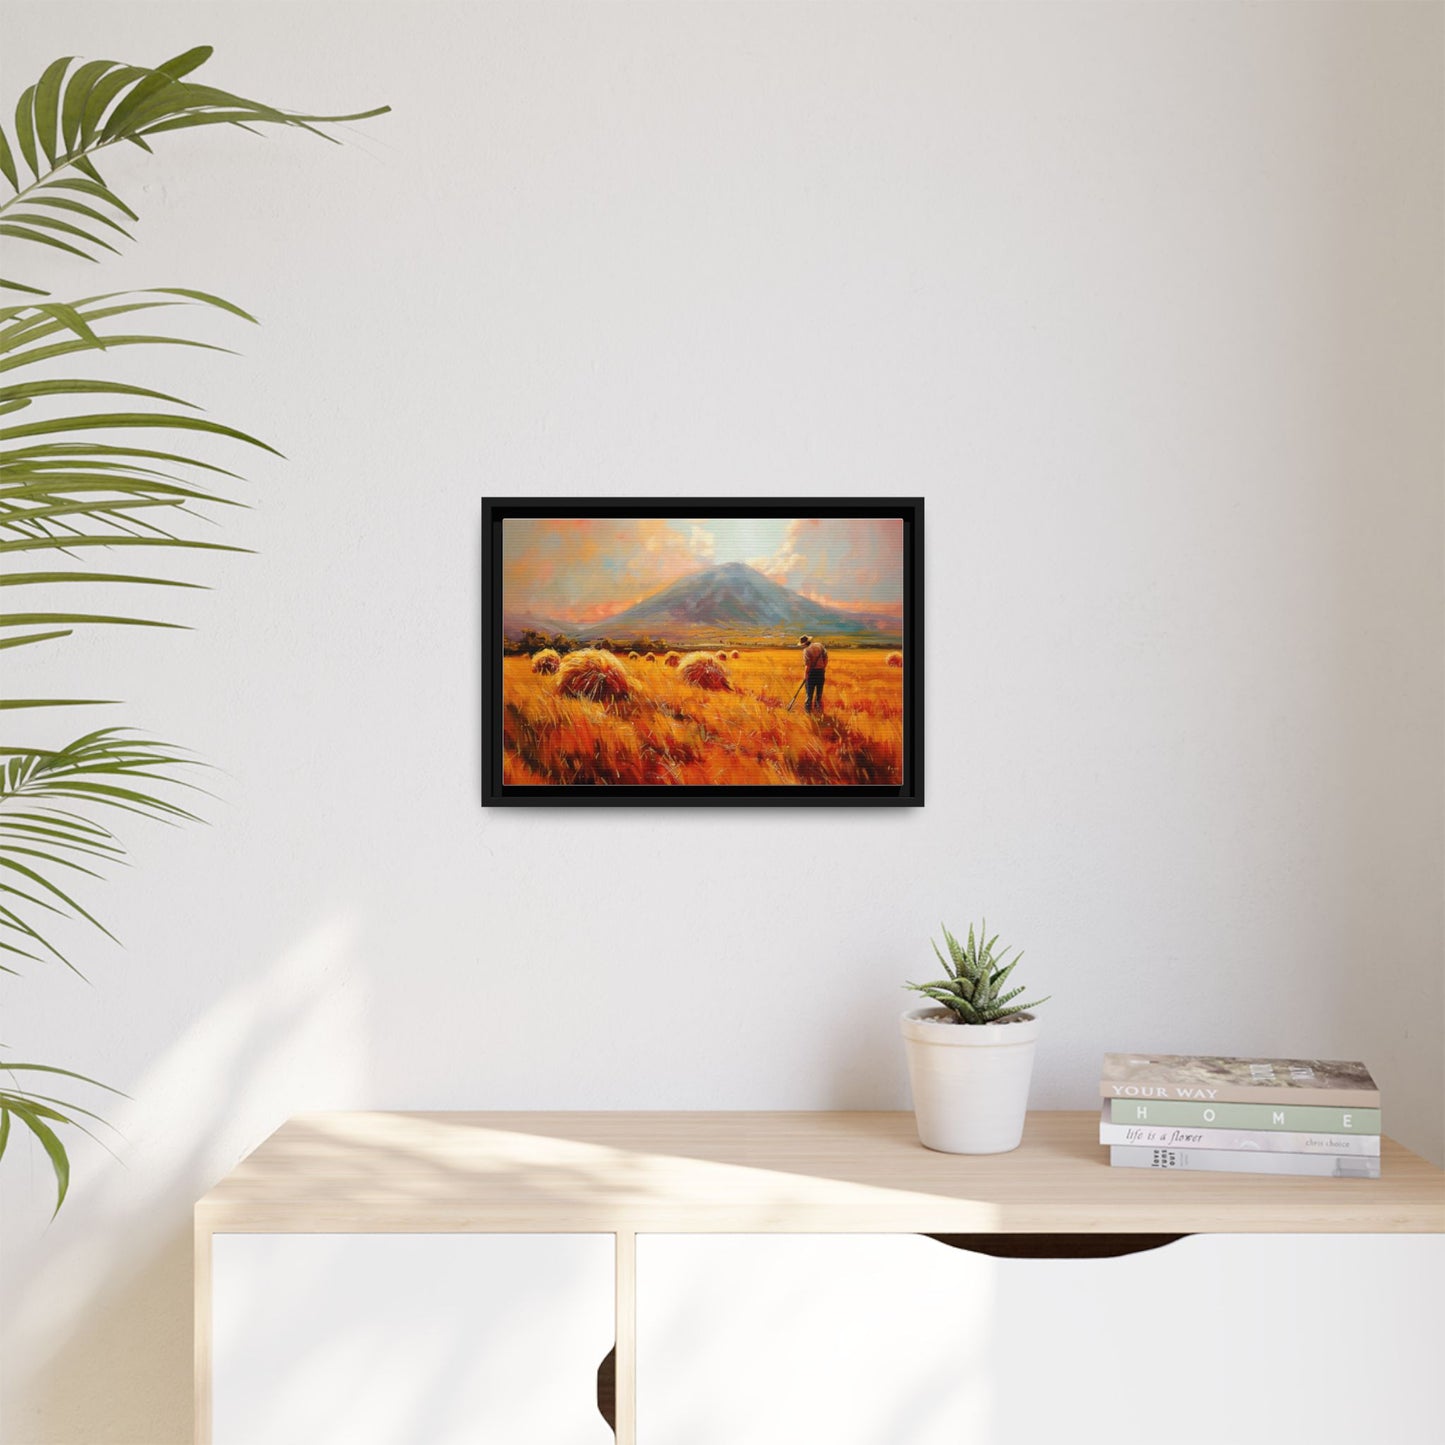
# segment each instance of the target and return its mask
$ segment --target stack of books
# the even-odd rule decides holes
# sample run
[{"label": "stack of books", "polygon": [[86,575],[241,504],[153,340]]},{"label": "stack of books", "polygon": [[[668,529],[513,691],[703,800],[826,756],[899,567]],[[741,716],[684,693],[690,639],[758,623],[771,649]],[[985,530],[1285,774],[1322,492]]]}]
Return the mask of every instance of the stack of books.
[{"label": "stack of books", "polygon": [[1121,1167],[1367,1178],[1379,1178],[1381,1121],[1379,1092],[1367,1068],[1361,1062],[1251,1059],[1204,1056],[1106,1054],[1102,1072],[1100,1142],[1110,1147],[1110,1164]]}]

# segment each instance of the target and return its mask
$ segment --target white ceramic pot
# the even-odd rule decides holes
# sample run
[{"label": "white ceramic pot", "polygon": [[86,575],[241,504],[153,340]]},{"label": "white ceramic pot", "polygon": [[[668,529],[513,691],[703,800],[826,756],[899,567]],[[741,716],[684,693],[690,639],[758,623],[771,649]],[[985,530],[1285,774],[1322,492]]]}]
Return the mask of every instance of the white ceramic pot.
[{"label": "white ceramic pot", "polygon": [[920,1142],[931,1149],[958,1154],[984,1154],[1010,1151],[1019,1145],[1025,1120],[1039,1021],[1027,1014],[1009,1023],[966,1025],[948,1022],[953,1016],[941,1007],[905,1011],[901,1020]]}]

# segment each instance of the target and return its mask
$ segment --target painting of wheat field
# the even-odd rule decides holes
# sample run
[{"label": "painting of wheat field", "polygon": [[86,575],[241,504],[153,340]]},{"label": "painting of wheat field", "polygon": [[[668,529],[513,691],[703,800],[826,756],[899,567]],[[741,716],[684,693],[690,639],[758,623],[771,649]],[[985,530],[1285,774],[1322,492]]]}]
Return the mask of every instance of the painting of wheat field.
[{"label": "painting of wheat field", "polygon": [[910,636],[908,543],[912,515],[591,515],[581,509],[493,518],[496,602],[487,618],[498,676],[496,744],[500,791],[533,795],[549,789],[649,793],[845,791],[900,796],[908,769]]}]

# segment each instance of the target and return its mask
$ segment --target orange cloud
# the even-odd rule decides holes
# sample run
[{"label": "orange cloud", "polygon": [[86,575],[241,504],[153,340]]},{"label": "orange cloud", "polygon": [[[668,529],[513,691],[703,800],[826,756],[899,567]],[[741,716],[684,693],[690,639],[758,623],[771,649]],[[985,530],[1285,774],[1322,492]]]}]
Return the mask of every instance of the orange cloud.
[{"label": "orange cloud", "polygon": [[752,565],[769,577],[816,600],[844,608],[902,612],[903,544],[902,520],[895,518],[812,518],[792,521],[782,542],[772,556],[753,561]]},{"label": "orange cloud", "polygon": [[507,518],[503,524],[503,602],[505,611],[578,624],[599,620],[620,610],[709,563],[714,556],[714,539],[706,527],[690,520],[597,518]]}]

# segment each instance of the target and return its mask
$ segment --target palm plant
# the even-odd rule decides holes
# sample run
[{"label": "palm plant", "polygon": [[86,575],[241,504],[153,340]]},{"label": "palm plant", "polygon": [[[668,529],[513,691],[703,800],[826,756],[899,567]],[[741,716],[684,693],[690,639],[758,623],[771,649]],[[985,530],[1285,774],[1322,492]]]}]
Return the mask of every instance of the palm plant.
[{"label": "palm plant", "polygon": [[[104,597],[130,596],[136,588],[186,589],[200,585],[170,576],[160,561],[172,549],[207,552],[244,550],[195,536],[195,524],[216,508],[240,505],[230,493],[241,476],[196,452],[199,441],[275,450],[242,431],[206,417],[184,399],[133,382],[52,373],[49,363],[79,364],[95,354],[128,355],[131,347],[225,348],[153,326],[161,311],[177,319],[209,312],[252,321],[243,309],[215,295],[183,286],[107,292],[61,301],[29,276],[0,283],[23,299],[0,307],[0,418],[25,417],[0,424],[0,552],[8,562],[0,587],[97,588]],[[12,139],[0,124],[0,176],[12,192],[0,202],[7,268],[13,254],[64,266],[117,253],[138,217],[104,178],[97,162],[121,143],[149,153],[156,136],[199,126],[295,128],[332,140],[323,125],[381,115],[387,106],[352,115],[322,116],[284,111],[189,79],[213,52],[203,45],[154,67],[64,57],[53,62],[18,99]],[[56,920],[77,921],[111,937],[99,919],[77,900],[75,877],[94,879],[125,856],[124,842],[113,829],[127,814],[179,824],[196,818],[182,803],[192,759],[176,746],[107,726],[56,748],[5,738],[0,754],[0,972],[15,976],[27,965],[57,964],[82,974],[53,934]],[[67,1192],[71,1168],[63,1132],[98,1120],[97,1113],[42,1090],[96,1084],[80,1073],[46,1064],[6,1060],[0,1062],[0,1159],[17,1123],[40,1143],[56,1176],[57,1212]],[[103,605],[0,611],[0,652],[54,645],[82,628],[128,626],[174,628],[184,624]],[[17,696],[9,685],[0,699],[0,716],[103,703],[106,699]],[[110,571],[116,548],[145,560]]]},{"label": "palm plant", "polygon": [[981,923],[977,937],[971,924],[966,944],[960,943],[945,926],[942,931],[948,950],[947,958],[933,942],[934,950],[946,972],[946,978],[923,984],[909,983],[904,987],[923,994],[951,1011],[957,1023],[973,1025],[1004,1022],[1048,1001],[1047,997],[1030,1003],[1012,1003],[1026,989],[1017,986],[1005,993],[1004,984],[1023,955],[1020,951],[1008,960],[1006,952],[995,955],[998,936],[987,938],[986,923]]}]

